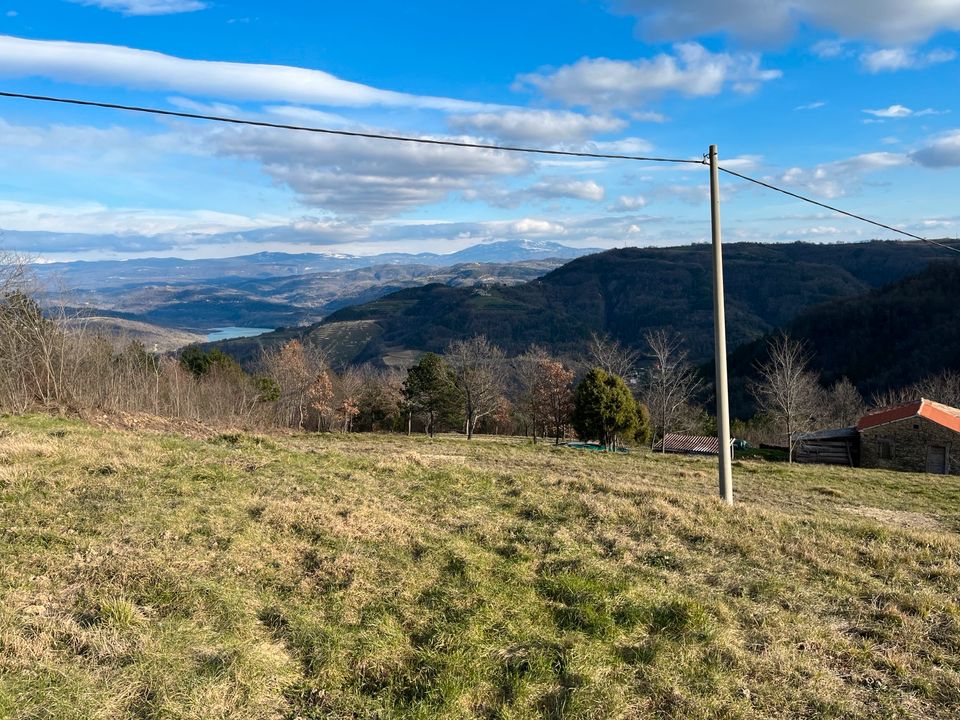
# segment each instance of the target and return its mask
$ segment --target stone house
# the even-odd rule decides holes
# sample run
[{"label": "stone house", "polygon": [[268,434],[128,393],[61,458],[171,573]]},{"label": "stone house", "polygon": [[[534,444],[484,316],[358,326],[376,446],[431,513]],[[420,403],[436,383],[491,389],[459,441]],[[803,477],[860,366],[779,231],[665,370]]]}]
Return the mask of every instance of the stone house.
[{"label": "stone house", "polygon": [[924,399],[872,412],[861,418],[856,427],[859,434],[860,467],[881,468],[908,471],[960,475],[960,409]]}]

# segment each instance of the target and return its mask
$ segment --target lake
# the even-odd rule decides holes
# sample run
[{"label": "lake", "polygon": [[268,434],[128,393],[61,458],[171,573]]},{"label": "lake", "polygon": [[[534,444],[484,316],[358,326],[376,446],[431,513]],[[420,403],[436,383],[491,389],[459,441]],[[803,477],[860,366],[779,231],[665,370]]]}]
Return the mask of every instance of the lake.
[{"label": "lake", "polygon": [[238,327],[230,327],[218,328],[210,330],[207,336],[207,341],[216,341],[244,337],[250,337],[260,335],[268,332],[272,332],[274,328]]}]

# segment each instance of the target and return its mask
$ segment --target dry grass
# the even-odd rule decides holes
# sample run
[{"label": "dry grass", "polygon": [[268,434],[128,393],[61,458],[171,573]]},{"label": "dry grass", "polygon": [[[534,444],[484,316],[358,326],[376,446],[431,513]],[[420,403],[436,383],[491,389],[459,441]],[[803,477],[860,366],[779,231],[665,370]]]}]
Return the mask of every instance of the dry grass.
[{"label": "dry grass", "polygon": [[954,480],[924,476],[742,462],[736,467],[739,504],[732,511],[714,500],[714,468],[710,461],[639,453],[618,457],[529,445],[514,440],[369,436],[219,436],[210,438],[98,428],[78,422],[37,417],[0,419],[0,716],[16,718],[954,718],[960,699],[960,488]]}]

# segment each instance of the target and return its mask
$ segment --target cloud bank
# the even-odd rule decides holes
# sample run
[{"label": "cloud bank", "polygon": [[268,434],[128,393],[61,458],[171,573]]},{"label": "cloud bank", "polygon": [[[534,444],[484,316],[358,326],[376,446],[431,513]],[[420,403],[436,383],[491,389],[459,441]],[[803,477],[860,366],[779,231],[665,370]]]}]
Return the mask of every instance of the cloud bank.
[{"label": "cloud bank", "polygon": [[381,89],[341,79],[324,71],[287,66],[184,59],[157,52],[111,45],[57,41],[46,41],[0,36],[0,77],[15,78],[37,77],[62,82],[89,85],[108,85],[148,91],[156,91],[242,101],[297,103],[350,107],[369,107],[373,106],[426,109],[454,112],[485,112],[500,106],[448,98],[417,95]]}]

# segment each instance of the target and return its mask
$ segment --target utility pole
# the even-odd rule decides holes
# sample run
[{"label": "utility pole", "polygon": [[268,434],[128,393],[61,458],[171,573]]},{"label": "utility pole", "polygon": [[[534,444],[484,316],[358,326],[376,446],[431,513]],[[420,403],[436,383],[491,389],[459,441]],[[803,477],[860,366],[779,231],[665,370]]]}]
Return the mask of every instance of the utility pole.
[{"label": "utility pole", "polygon": [[714,311],[717,421],[718,430],[719,470],[719,487],[720,495],[728,505],[733,503],[732,474],[727,364],[723,273],[720,214],[719,176],[717,146],[712,144],[709,150],[711,209],[714,285]]}]

